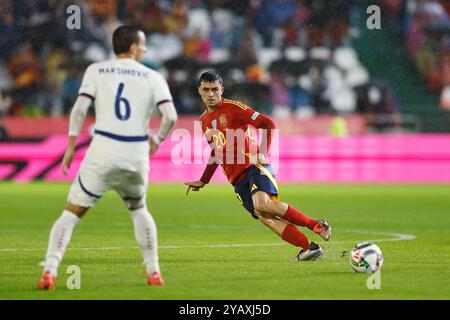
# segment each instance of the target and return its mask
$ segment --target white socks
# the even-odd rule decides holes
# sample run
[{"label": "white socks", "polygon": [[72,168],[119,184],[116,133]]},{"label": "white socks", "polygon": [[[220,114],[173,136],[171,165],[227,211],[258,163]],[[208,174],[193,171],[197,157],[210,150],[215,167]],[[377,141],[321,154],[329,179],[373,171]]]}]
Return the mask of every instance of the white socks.
[{"label": "white socks", "polygon": [[155,271],[159,273],[160,272],[159,265],[158,253],[157,232],[156,225],[152,216],[148,211],[146,207],[135,210],[129,210],[134,226],[135,236],[138,244],[141,249],[146,267],[147,275],[151,275]]},{"label": "white socks", "polygon": [[81,220],[74,214],[69,211],[64,210],[60,217],[56,221],[53,226],[50,232],[50,235],[44,268],[44,272],[49,271],[55,278],[57,275],[57,270],[59,265],[62,260],[67,246],[70,240],[73,230],[78,222]]},{"label": "white socks", "polygon": [[[160,272],[159,265],[158,253],[157,232],[156,225],[153,218],[145,206],[136,210],[129,211],[134,225],[135,236],[138,244],[141,249],[146,267],[147,274],[150,275],[154,272]],[[62,260],[67,246],[71,238],[72,233],[75,227],[80,220],[76,215],[66,210],[64,210],[60,217],[56,221],[51,229],[46,257],[45,261],[44,272],[49,271],[56,278],[58,267]]]}]

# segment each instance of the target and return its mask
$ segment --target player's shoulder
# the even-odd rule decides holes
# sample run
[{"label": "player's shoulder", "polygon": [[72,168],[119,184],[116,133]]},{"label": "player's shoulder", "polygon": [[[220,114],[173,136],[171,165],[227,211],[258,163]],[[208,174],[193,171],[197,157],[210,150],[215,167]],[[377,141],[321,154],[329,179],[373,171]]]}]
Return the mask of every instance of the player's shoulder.
[{"label": "player's shoulder", "polygon": [[167,83],[165,78],[162,73],[157,70],[151,68],[144,65],[144,64],[137,62],[136,61],[136,65],[138,65],[141,70],[148,74],[148,77],[147,77],[150,82],[154,84],[157,83]]},{"label": "player's shoulder", "polygon": [[244,103],[240,101],[224,98],[222,103],[224,107],[232,109],[237,108],[244,110],[251,109],[249,106]]},{"label": "player's shoulder", "polygon": [[142,65],[148,72],[151,79],[154,79],[158,81],[166,81],[164,76],[163,75],[163,74],[156,70],[150,68],[143,65]]},{"label": "player's shoulder", "polygon": [[102,66],[100,65],[104,62],[94,62],[90,64],[86,67],[86,72],[91,71],[97,70]]}]

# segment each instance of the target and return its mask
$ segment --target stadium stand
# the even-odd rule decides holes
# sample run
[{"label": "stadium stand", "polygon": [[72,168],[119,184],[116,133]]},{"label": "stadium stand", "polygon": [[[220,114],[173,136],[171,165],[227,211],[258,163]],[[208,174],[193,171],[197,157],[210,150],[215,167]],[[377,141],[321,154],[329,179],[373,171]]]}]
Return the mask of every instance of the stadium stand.
[{"label": "stadium stand", "polygon": [[[112,31],[121,23],[137,24],[146,32],[148,49],[143,63],[162,72],[169,82],[179,114],[198,114],[198,100],[195,95],[195,85],[198,74],[206,68],[214,68],[224,75],[227,97],[242,100],[260,110],[281,119],[292,117],[303,118],[325,115],[365,115],[370,127],[375,131],[400,130],[404,124],[400,115],[404,107],[404,102],[397,98],[397,88],[388,81],[380,81],[381,77],[372,77],[371,63],[363,56],[351,37],[361,26],[361,2],[342,0],[330,2],[323,0],[281,1],[193,0],[189,1],[99,0],[51,1],[3,0],[0,5],[0,89],[4,98],[1,111],[4,115],[13,116],[67,115],[75,98],[83,72],[89,63],[103,60],[113,56],[110,41]],[[80,6],[83,18],[80,30],[68,30],[65,26],[68,15],[64,9],[73,4]],[[380,1],[394,20],[409,1]],[[439,80],[434,80],[432,88],[440,88]],[[383,120],[386,113],[389,119]]]}]

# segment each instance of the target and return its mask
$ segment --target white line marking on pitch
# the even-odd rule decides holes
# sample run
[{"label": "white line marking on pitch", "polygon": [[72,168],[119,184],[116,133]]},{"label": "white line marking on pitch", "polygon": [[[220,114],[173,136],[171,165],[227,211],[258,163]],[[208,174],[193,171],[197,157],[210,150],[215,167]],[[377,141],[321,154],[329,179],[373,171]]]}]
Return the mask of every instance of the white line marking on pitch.
[{"label": "white line marking on pitch", "polygon": [[[366,240],[355,240],[333,241],[329,244],[338,243],[356,243],[365,241],[376,242],[401,241],[416,239],[415,235],[402,234],[398,233],[379,232],[359,230],[349,229],[340,229],[341,232],[348,233],[365,234],[389,236],[392,236],[396,238],[364,239]],[[283,242],[279,242],[275,243],[259,243],[237,244],[221,244],[199,245],[167,245],[159,246],[160,249],[170,249],[193,248],[221,248],[244,247],[253,247],[276,246],[287,245]],[[139,247],[105,247],[83,248],[68,248],[67,251],[78,251],[101,250],[113,250],[134,249]],[[20,251],[24,252],[35,251],[44,251],[46,248],[0,248],[0,252],[16,252]]]}]

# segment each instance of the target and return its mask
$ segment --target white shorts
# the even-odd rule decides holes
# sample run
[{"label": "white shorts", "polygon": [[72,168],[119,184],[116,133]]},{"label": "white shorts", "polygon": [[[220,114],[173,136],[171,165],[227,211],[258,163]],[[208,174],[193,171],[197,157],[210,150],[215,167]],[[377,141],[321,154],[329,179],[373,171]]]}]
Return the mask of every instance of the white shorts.
[{"label": "white shorts", "polygon": [[144,164],[138,171],[130,171],[122,168],[112,167],[105,167],[88,161],[84,161],[81,166],[77,176],[73,182],[68,195],[68,202],[77,205],[84,207],[93,207],[105,192],[111,189],[115,190],[122,198],[128,208],[135,208],[140,207],[145,204],[148,184],[148,164]]}]

